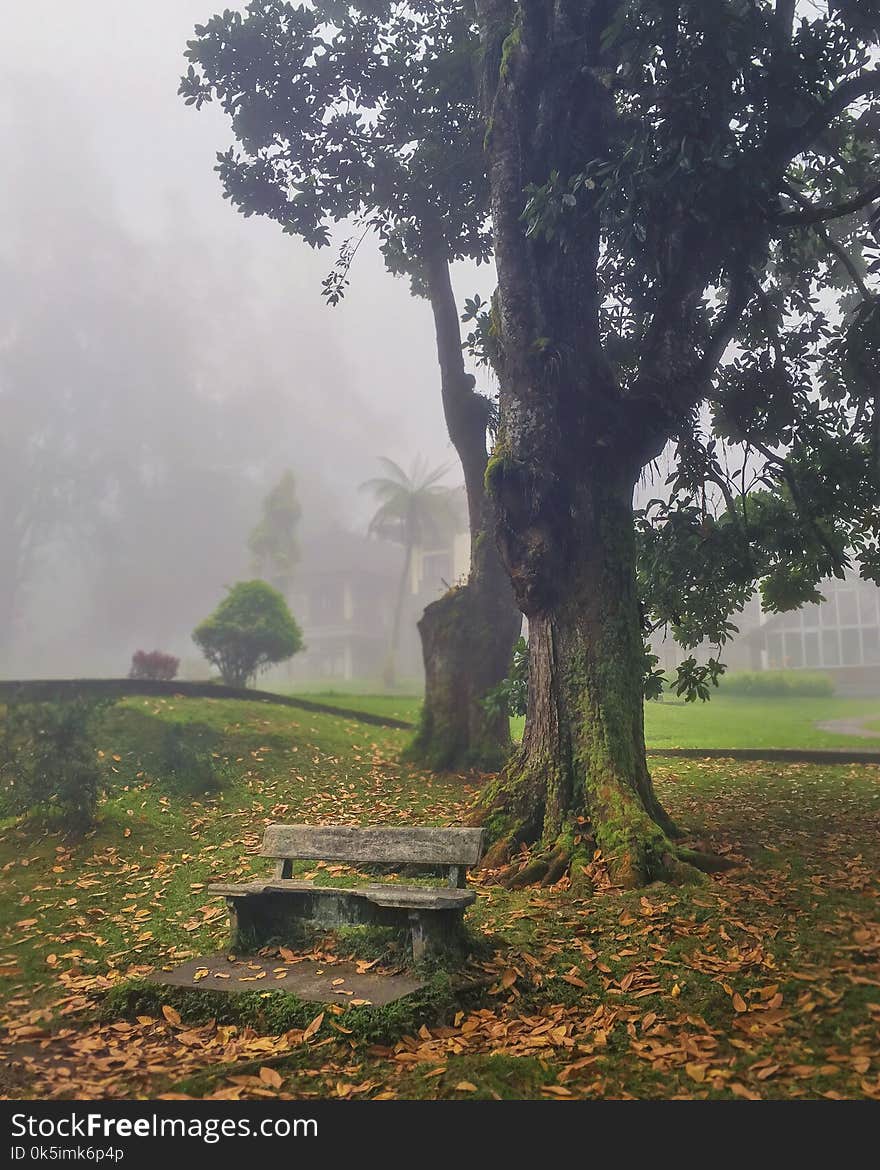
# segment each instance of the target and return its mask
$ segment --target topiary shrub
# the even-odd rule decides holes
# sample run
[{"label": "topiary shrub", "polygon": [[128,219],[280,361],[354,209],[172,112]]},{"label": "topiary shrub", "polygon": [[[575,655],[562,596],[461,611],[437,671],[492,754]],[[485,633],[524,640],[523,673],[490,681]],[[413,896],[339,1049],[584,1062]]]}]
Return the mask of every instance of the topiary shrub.
[{"label": "topiary shrub", "polygon": [[134,679],[169,681],[175,678],[181,661],[173,655],[156,650],[149,652],[138,650],[132,657],[131,666],[128,677]]},{"label": "topiary shrub", "polygon": [[244,687],[265,667],[287,660],[303,648],[302,634],[281,593],[262,581],[254,580],[239,583],[232,587],[212,615],[200,624],[193,633],[193,639],[211,663],[218,668],[226,685]]}]

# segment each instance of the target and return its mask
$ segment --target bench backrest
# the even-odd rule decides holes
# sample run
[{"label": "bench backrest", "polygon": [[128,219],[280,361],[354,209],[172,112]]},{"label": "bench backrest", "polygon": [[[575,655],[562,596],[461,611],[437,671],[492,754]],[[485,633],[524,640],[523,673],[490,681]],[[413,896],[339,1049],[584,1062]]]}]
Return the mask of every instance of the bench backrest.
[{"label": "bench backrest", "polygon": [[481,856],[483,829],[477,828],[311,826],[277,824],[266,827],[261,854],[280,860],[315,860],[402,865],[413,864],[466,867],[476,865]]}]

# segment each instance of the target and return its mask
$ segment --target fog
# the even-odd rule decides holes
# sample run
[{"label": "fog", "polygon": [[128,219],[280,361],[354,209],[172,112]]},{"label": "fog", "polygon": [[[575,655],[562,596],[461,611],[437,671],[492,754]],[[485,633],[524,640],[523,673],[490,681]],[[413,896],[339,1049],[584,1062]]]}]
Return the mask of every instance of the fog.
[{"label": "fog", "polygon": [[[124,674],[133,649],[159,647],[192,656],[187,634],[221,597],[224,586],[249,573],[247,539],[266,491],[287,467],[295,473],[303,508],[302,532],[365,528],[368,502],[357,486],[375,472],[379,454],[407,465],[418,452],[434,463],[454,462],[442,419],[430,307],[410,298],[408,285],[385,274],[376,250],[362,247],[344,305],[329,310],[320,297],[320,282],[334,261],[332,249],[316,254],[269,222],[241,217],[222,197],[213,162],[231,138],[220,111],[188,109],[175,93],[192,27],[217,10],[211,0],[152,0],[147,6],[118,0],[31,0],[25,5],[5,2],[0,47],[0,299],[0,676]],[[487,272],[457,271],[458,296],[490,291]]]}]

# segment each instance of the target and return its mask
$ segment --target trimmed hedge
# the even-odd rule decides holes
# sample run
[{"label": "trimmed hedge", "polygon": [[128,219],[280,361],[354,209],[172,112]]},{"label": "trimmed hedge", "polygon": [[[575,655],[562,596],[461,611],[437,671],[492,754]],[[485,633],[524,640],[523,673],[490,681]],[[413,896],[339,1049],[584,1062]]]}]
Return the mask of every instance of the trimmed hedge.
[{"label": "trimmed hedge", "polygon": [[828,697],[834,694],[833,680],[825,674],[806,671],[769,671],[747,672],[743,671],[724,674],[719,681],[719,689],[726,694],[761,697]]}]

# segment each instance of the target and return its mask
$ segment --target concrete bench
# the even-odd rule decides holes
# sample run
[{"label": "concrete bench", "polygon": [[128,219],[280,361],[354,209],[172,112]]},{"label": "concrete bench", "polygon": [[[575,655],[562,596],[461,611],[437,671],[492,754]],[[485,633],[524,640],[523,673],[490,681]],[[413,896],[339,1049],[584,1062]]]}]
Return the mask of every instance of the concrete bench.
[{"label": "concrete bench", "polygon": [[[414,960],[450,948],[460,949],[463,938],[462,921],[465,908],[475,901],[475,893],[464,888],[466,870],[480,861],[483,831],[478,828],[419,828],[271,825],[266,829],[260,855],[276,860],[274,878],[235,884],[210,884],[208,892],[225,897],[229,909],[233,949],[254,949],[270,941],[283,941],[297,923],[308,922],[330,929],[345,925],[409,926]],[[350,863],[355,865],[400,867],[413,865],[445,870],[447,886],[410,885],[394,882],[374,883],[343,888],[318,885],[292,877],[292,863],[297,860]]]}]

